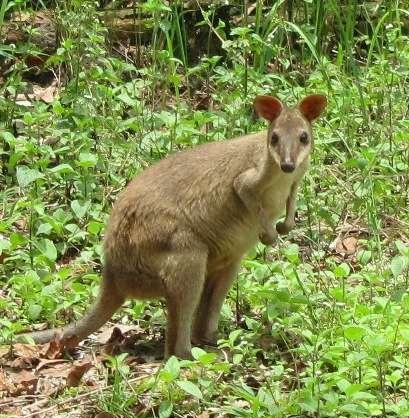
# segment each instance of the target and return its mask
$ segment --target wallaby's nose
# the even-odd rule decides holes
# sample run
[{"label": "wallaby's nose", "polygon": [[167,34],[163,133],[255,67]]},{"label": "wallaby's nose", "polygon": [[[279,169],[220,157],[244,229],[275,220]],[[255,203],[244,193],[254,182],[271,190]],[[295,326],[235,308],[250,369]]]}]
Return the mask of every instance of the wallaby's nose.
[{"label": "wallaby's nose", "polygon": [[292,162],[282,162],[281,165],[282,172],[283,171],[287,173],[293,172],[295,168],[295,164]]}]

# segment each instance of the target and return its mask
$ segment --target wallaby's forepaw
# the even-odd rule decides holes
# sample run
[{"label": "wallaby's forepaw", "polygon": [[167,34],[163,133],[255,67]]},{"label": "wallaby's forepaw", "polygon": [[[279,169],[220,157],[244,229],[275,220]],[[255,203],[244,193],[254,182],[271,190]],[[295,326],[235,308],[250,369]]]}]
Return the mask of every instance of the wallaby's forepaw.
[{"label": "wallaby's forepaw", "polygon": [[278,236],[276,232],[274,231],[270,232],[263,232],[259,237],[260,241],[265,245],[274,245],[276,242]]},{"label": "wallaby's forepaw", "polygon": [[295,224],[295,223],[278,222],[276,225],[276,229],[279,234],[282,235],[286,234],[292,230],[294,228]]}]

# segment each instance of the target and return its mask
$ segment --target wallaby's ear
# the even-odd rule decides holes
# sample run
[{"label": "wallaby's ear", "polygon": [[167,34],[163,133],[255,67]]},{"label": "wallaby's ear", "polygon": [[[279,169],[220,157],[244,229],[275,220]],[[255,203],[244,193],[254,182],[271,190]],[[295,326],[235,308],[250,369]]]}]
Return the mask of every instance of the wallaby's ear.
[{"label": "wallaby's ear", "polygon": [[281,112],[283,108],[283,104],[276,98],[269,96],[257,96],[254,102],[254,106],[259,116],[264,118],[271,122],[277,118]]},{"label": "wallaby's ear", "polygon": [[302,101],[298,104],[298,108],[306,119],[311,122],[319,116],[325,107],[327,103],[326,96],[318,94],[314,94],[308,96],[301,100]]}]

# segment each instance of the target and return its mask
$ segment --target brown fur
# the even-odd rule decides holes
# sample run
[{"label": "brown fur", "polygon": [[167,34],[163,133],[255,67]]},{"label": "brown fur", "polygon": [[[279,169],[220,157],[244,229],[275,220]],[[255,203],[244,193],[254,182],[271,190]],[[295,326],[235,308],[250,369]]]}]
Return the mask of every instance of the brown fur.
[{"label": "brown fur", "polygon": [[[325,97],[316,95],[305,98],[298,107],[289,109],[276,99],[266,96],[257,97],[255,105],[260,114],[270,120],[268,134],[261,132],[226,141],[206,144],[172,155],[152,166],[137,176],[119,196],[110,216],[105,236],[105,265],[99,298],[86,316],[78,322],[63,329],[63,338],[82,339],[105,323],[127,298],[166,298],[168,317],[165,356],[190,357],[191,341],[208,343],[214,341],[221,306],[239,267],[241,258],[260,237],[266,243],[273,243],[277,233],[271,226],[287,207],[286,220],[276,226],[280,233],[288,232],[294,225],[295,198],[297,186],[308,166],[312,141],[307,145],[300,145],[299,132],[306,131],[311,138],[310,122],[320,113],[325,104]],[[55,329],[29,335],[37,342],[44,342],[53,338]],[[284,161],[294,163],[295,170],[285,174],[279,166]],[[269,143],[272,131],[279,132],[280,140],[274,147]]]}]

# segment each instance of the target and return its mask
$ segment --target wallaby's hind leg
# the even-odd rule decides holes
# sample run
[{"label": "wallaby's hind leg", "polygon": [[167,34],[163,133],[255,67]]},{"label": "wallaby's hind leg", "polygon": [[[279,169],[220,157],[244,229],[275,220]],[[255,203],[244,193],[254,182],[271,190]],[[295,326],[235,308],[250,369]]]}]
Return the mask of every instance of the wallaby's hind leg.
[{"label": "wallaby's hind leg", "polygon": [[21,340],[26,336],[30,337],[37,343],[42,344],[51,341],[55,336],[57,332],[62,332],[62,341],[73,339],[72,343],[74,344],[81,341],[89,335],[97,330],[110,319],[117,309],[121,306],[124,301],[124,297],[120,294],[112,277],[108,276],[109,272],[105,272],[100,287],[99,295],[97,299],[86,314],[78,321],[72,323],[61,329],[53,329],[18,335],[16,339]]},{"label": "wallaby's hind leg", "polygon": [[241,262],[236,260],[230,263],[221,269],[209,274],[206,280],[202,294],[200,303],[196,315],[193,331],[193,343],[216,344],[218,324],[220,313],[223,303],[232,283],[236,276]]},{"label": "wallaby's hind leg", "polygon": [[191,358],[191,331],[194,314],[200,299],[206,274],[207,254],[205,250],[191,249],[189,251],[169,256],[166,271],[167,276],[165,280],[167,308],[168,312],[167,324],[166,341],[165,358],[175,355],[181,358]]}]

